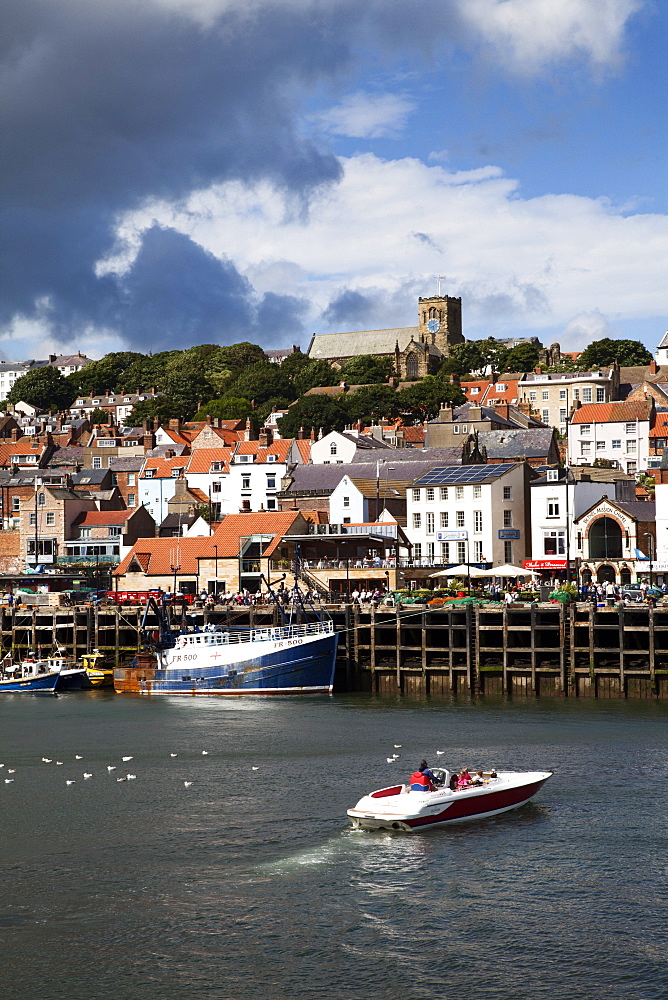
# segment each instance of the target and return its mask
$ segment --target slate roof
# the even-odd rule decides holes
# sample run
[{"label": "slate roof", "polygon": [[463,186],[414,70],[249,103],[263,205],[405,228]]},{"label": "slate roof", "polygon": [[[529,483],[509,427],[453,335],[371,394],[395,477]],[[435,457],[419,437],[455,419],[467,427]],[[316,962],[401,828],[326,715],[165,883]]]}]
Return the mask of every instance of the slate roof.
[{"label": "slate roof", "polygon": [[368,354],[393,354],[398,341],[400,351],[404,350],[413,337],[417,340],[420,329],[416,326],[389,329],[313,335],[307,354],[312,359],[331,359],[341,357],[351,357]]},{"label": "slate roof", "polygon": [[656,513],[656,502],[639,500],[641,501],[615,501],[616,505],[635,519],[641,521],[655,521]]},{"label": "slate roof", "polygon": [[355,444],[358,450],[387,450],[390,446],[385,442],[380,441],[372,436],[361,434],[357,436],[349,432],[343,432],[342,436]]},{"label": "slate roof", "polygon": [[478,441],[480,449],[485,448],[488,460],[496,460],[517,461],[523,458],[538,458],[548,456],[552,447],[554,432],[552,428],[546,427],[537,427],[533,428],[513,428],[506,430],[479,431]]},{"label": "slate roof", "polygon": [[[460,444],[452,447],[428,448],[419,449],[419,458],[414,448],[387,448],[379,458],[382,463],[381,469],[396,462],[405,463],[419,463],[423,465],[431,463],[433,467],[440,464],[456,465],[461,463],[461,456],[462,448]],[[371,467],[369,456],[365,454],[356,454],[352,460],[352,464],[368,463]],[[376,463],[374,459],[373,468],[375,469]]]},{"label": "slate roof", "polygon": [[144,456],[132,456],[128,457],[120,456],[112,458],[109,468],[112,472],[137,472],[141,470],[145,460]]},{"label": "slate roof", "polygon": [[84,458],[84,448],[81,446],[65,446],[56,449],[50,457],[47,465],[52,468],[64,464],[68,466],[78,464],[83,466]]},{"label": "slate roof", "polygon": [[72,485],[77,486],[81,485],[88,486],[96,486],[100,485],[110,478],[110,473],[108,469],[83,469],[78,472],[72,473],[71,476]]}]

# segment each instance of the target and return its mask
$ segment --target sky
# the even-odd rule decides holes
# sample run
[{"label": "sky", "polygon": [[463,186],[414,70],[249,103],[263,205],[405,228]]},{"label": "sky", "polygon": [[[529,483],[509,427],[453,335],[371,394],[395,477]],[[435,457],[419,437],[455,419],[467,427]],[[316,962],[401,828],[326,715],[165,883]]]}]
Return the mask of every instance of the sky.
[{"label": "sky", "polygon": [[639,338],[653,351],[667,328],[666,45],[668,6],[661,0],[287,0],[27,0],[4,0],[0,85],[4,165],[0,174],[0,354],[9,361],[80,350],[93,358],[112,350],[151,351],[248,340],[270,348],[299,343],[305,351],[313,333],[400,327],[417,323],[417,298],[441,292],[461,297],[466,338],[534,336],[572,351],[601,336]]}]

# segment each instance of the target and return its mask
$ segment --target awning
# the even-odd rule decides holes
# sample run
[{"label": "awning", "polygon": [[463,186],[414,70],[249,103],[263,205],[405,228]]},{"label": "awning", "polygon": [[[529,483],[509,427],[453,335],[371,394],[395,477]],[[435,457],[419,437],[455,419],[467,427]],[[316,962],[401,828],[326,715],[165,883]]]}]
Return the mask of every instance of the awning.
[{"label": "awning", "polygon": [[492,578],[497,577],[508,577],[527,576],[531,574],[527,569],[509,564],[505,564],[488,570],[480,571],[476,574],[480,577]]}]

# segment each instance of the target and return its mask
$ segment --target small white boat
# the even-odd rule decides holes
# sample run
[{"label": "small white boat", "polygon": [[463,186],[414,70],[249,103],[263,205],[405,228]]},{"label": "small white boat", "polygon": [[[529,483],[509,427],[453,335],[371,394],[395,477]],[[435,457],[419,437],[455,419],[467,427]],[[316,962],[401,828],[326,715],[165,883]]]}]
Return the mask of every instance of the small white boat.
[{"label": "small white boat", "polygon": [[346,811],[354,827],[369,830],[381,829],[408,832],[439,826],[487,818],[519,807],[529,801],[552,775],[550,771],[515,772],[511,771],[485,772],[482,784],[474,783],[454,790],[449,787],[451,775],[446,769],[431,768],[441,785],[434,791],[414,791],[407,785],[396,785],[374,791],[366,795],[352,808]]}]

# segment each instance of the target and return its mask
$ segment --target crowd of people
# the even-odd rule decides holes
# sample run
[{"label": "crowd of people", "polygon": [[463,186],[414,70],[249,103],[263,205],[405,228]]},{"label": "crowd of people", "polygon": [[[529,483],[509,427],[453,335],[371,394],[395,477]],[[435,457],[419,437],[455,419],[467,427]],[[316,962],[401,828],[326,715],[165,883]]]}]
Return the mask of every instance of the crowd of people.
[{"label": "crowd of people", "polygon": [[[486,771],[479,769],[471,775],[468,768],[464,767],[459,772],[453,771],[449,780],[449,786],[452,792],[471,787],[482,786],[497,777],[497,772],[493,769]],[[443,784],[442,780],[429,766],[424,758],[414,773],[410,776],[408,784],[411,791],[425,792],[438,790]]]}]

